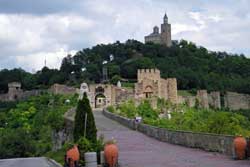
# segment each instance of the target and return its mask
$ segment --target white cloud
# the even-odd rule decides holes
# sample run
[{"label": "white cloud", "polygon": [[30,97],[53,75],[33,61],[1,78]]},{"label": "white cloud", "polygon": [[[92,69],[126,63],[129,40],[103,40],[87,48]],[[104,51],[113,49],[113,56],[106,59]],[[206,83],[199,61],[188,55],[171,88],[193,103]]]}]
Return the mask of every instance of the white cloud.
[{"label": "white cloud", "polygon": [[[86,0],[82,1],[80,0],[73,3],[65,1],[58,11],[46,13],[43,5],[44,11],[37,12],[29,9],[22,5],[22,11],[28,10],[29,14],[5,13],[0,13],[0,68],[6,68],[21,67],[28,70],[35,69],[39,69],[44,63],[44,57],[47,56],[48,66],[51,61],[50,67],[58,67],[58,60],[67,55],[67,51],[78,50],[101,43],[110,43],[119,40],[123,42],[128,39],[136,39],[143,42],[144,36],[150,34],[154,25],[160,26],[165,10],[168,13],[169,21],[172,25],[173,40],[185,39],[206,47],[211,50],[222,51],[226,51],[239,53],[243,52],[250,56],[249,39],[250,34],[249,30],[250,26],[250,1],[245,0],[233,1],[202,1],[192,0],[188,1],[142,0],[128,0],[124,1],[120,0]],[[64,10],[63,5],[67,6]],[[46,4],[54,4],[47,2]],[[16,6],[18,12],[18,4]]]},{"label": "white cloud", "polygon": [[28,67],[28,70],[33,72],[39,70],[45,66],[45,62],[46,64],[46,66],[50,68],[56,69],[60,68],[61,62],[64,57],[68,54],[74,55],[77,51],[73,50],[68,51],[63,48],[59,48],[61,49],[56,50],[53,52],[40,52],[28,55],[18,56],[16,58],[17,63],[22,66],[27,67]]},{"label": "white cloud", "polygon": [[[14,57],[15,62],[11,64],[1,64],[2,68],[10,66],[11,67],[21,67],[29,70],[33,68],[37,70],[40,68],[44,61],[40,61],[42,56],[46,55],[47,59],[52,61],[52,66],[54,66],[55,61],[54,56],[57,60],[58,55],[63,56],[67,55],[66,51],[73,50],[74,46],[71,44],[78,38],[80,38],[80,35],[84,36],[84,34],[90,32],[95,23],[94,21],[85,18],[81,16],[72,14],[64,15],[52,15],[40,16],[24,15],[10,14],[6,15],[2,14],[0,16],[0,42],[7,46],[1,47],[1,51],[0,58],[6,58],[6,54],[9,57]],[[64,52],[61,51],[63,48]],[[44,60],[44,56],[42,59]],[[55,65],[57,67],[59,65]]]},{"label": "white cloud", "polygon": [[221,16],[217,15],[212,15],[214,16],[209,16],[208,18],[217,23],[223,20],[223,18]]}]

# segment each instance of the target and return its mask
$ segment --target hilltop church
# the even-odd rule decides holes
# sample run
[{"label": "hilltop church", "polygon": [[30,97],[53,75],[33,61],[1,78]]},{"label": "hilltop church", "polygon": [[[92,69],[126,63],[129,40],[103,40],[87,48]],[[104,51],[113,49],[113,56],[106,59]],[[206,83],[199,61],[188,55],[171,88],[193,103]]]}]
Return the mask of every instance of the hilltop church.
[{"label": "hilltop church", "polygon": [[159,28],[160,27],[156,26],[153,28],[153,32],[147,36],[145,36],[145,43],[152,42],[158,44],[167,45],[165,46],[170,47],[172,46],[171,33],[171,24],[168,23],[168,18],[167,14],[165,14],[163,20],[163,24],[161,24],[161,33],[159,33]]}]

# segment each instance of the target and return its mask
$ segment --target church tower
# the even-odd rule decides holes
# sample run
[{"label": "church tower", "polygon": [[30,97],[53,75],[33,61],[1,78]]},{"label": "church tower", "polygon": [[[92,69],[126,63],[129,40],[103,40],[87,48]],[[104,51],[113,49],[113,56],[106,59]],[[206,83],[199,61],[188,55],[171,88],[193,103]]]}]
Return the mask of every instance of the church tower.
[{"label": "church tower", "polygon": [[171,35],[171,24],[168,23],[168,17],[166,13],[165,14],[163,20],[163,24],[161,24],[161,39],[162,43],[166,45],[168,47],[172,46]]}]

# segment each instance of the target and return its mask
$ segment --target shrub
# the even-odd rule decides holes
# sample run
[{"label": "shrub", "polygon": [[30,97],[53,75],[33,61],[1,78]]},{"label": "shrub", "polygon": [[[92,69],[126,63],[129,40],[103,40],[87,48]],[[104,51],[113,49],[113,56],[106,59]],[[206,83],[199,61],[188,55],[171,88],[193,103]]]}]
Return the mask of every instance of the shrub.
[{"label": "shrub", "polygon": [[156,118],[158,118],[158,114],[157,113],[151,106],[149,102],[149,101],[146,100],[142,102],[137,108],[137,110],[138,114],[144,118],[158,119]]},{"label": "shrub", "polygon": [[134,118],[137,114],[137,110],[133,101],[131,100],[128,101],[123,103],[117,108],[122,112],[120,113],[124,115],[122,116],[125,116],[129,118]]},{"label": "shrub", "polygon": [[[86,93],[84,93],[84,96],[82,100],[79,100],[76,111],[75,119],[74,134],[74,141],[78,141],[81,137],[84,137],[93,143],[97,142],[96,141],[96,135],[97,131],[94,118],[89,102],[88,98]],[[85,120],[86,122],[86,128],[85,125]]]}]

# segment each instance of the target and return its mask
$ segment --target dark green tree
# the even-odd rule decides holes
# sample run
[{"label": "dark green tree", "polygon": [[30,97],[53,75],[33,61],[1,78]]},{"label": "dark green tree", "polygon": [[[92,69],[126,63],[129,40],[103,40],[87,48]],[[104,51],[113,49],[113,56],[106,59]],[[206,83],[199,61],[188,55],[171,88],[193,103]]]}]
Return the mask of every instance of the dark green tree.
[{"label": "dark green tree", "polygon": [[[96,136],[97,131],[94,118],[90,104],[86,94],[85,92],[82,100],[79,100],[76,111],[75,119],[74,132],[74,140],[75,142],[79,140],[82,137],[84,137],[90,141],[90,142],[95,143],[97,139]],[[85,119],[86,121],[86,128],[85,125]]]}]

